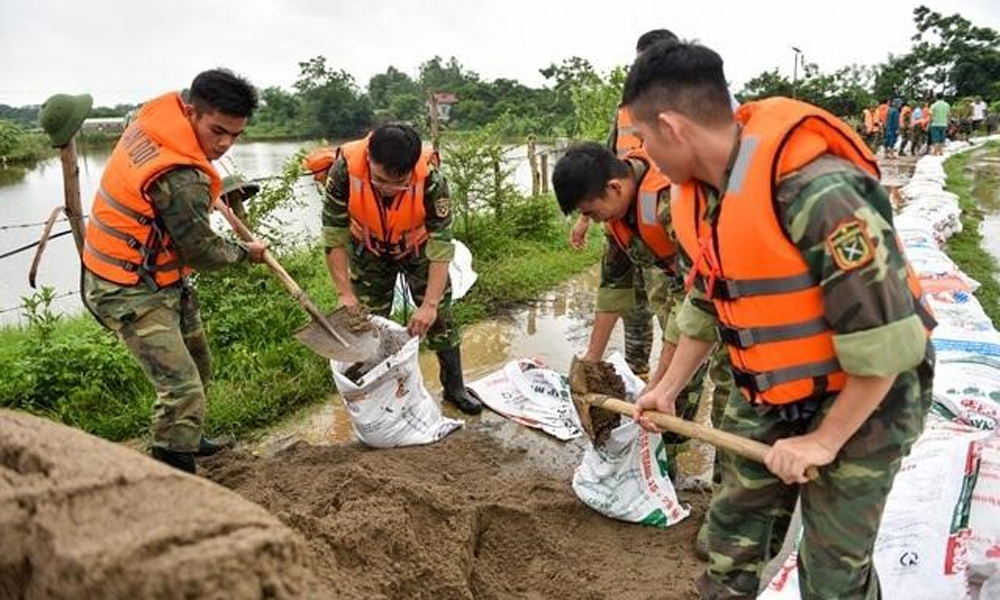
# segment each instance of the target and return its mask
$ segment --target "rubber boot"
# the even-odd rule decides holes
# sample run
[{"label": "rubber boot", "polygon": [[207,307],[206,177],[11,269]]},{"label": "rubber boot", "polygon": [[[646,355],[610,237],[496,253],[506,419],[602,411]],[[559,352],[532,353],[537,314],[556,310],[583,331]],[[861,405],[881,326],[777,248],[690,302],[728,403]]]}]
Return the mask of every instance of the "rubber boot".
[{"label": "rubber boot", "polygon": [[209,438],[202,436],[199,442],[199,449],[193,454],[198,457],[206,457],[214,455],[223,450],[232,448],[235,444],[235,440],[232,436],[225,435],[213,438]]},{"label": "rubber boot", "polygon": [[151,453],[152,457],[157,460],[185,472],[196,474],[196,467],[194,459],[194,453],[190,452],[178,452],[159,447],[153,447]]},{"label": "rubber boot", "polygon": [[482,411],[482,405],[474,392],[465,387],[463,377],[460,348],[454,347],[437,353],[440,369],[440,378],[443,388],[443,399],[453,404],[465,414],[476,415]]}]

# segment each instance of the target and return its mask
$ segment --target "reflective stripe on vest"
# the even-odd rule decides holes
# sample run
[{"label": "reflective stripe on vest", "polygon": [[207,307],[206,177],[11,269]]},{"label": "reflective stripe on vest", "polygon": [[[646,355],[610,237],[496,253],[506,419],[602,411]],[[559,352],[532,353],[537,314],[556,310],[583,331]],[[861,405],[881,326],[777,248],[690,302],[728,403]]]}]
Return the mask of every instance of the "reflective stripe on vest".
[{"label": "reflective stripe on vest", "polygon": [[[826,153],[846,159],[877,178],[878,170],[873,156],[854,131],[825,111],[797,101],[777,98],[744,105],[736,114],[744,129],[726,192],[715,216],[707,215],[707,203],[696,181],[676,186],[672,199],[672,220],[677,239],[696,263],[691,275],[701,279],[718,312],[720,336],[730,351],[736,384],[749,401],[784,405],[840,390],[846,380],[833,348],[833,333],[825,318],[823,294],[796,246],[787,238],[773,205],[774,191],[782,177],[799,169]],[[915,298],[920,299],[919,286],[908,276],[907,281]]]}]

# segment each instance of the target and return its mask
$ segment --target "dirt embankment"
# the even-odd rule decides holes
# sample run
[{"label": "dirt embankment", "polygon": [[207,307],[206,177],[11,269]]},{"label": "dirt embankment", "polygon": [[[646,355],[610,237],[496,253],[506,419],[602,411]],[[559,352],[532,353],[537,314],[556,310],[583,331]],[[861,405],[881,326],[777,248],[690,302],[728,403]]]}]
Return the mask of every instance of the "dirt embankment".
[{"label": "dirt embankment", "polygon": [[389,450],[369,450],[357,445],[315,446],[300,443],[268,459],[241,453],[229,453],[201,463],[204,475],[261,505],[307,539],[311,552],[310,566],[337,598],[493,599],[510,598],[697,598],[693,582],[705,566],[693,555],[693,542],[709,496],[695,491],[681,497],[693,507],[691,518],[667,531],[625,524],[602,517],[577,501],[569,485],[571,472],[555,473],[550,465],[534,462],[530,451],[505,445],[483,431],[463,431],[431,446]]}]

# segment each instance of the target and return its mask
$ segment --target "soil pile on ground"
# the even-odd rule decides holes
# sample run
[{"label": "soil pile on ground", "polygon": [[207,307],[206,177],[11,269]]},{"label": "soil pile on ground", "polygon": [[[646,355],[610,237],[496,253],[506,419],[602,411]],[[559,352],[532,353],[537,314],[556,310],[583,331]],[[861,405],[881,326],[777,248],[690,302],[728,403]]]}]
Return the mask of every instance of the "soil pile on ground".
[{"label": "soil pile on ground", "polygon": [[[358,445],[316,446],[300,443],[268,458],[232,452],[202,462],[205,475],[261,505],[306,538],[312,551],[311,567],[339,597],[440,599],[563,598],[697,598],[693,582],[705,566],[694,557],[693,542],[709,496],[695,491],[681,498],[693,506],[691,518],[664,531],[610,520],[581,505],[570,488],[571,471],[555,472],[550,462],[522,448],[508,446],[482,431],[463,431],[433,445],[376,451]],[[557,450],[573,453],[573,447],[560,446]]]},{"label": "soil pile on ground", "polygon": [[0,409],[0,598],[41,598],[164,599],[219,598],[236,599],[330,597],[306,566],[309,552],[301,537],[256,505],[204,479],[185,475],[135,452],[67,427],[22,413]]}]

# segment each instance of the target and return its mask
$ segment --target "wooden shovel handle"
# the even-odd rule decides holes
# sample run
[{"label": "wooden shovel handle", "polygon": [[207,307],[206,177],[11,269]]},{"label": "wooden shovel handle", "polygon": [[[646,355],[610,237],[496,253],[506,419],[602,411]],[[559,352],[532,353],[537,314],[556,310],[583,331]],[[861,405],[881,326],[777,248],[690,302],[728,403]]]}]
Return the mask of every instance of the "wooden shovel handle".
[{"label": "wooden shovel handle", "polygon": [[[765,456],[771,448],[769,445],[724,431],[705,426],[682,418],[653,411],[644,411],[643,416],[662,429],[690,438],[698,439],[738,455],[763,464]],[[633,416],[635,412],[635,405],[601,394],[583,394],[581,399],[584,403],[602,408],[622,415]],[[806,477],[812,481],[819,477],[818,470],[814,465],[806,469]]]},{"label": "wooden shovel handle", "polygon": [[[265,250],[263,256],[264,262],[272,271],[286,289],[296,300],[300,305],[321,328],[338,342],[345,346],[349,346],[345,339],[335,330],[331,327],[320,310],[303,291],[297,283],[277,261],[269,251]],[[220,198],[216,198],[212,205],[220,212],[240,238],[247,242],[256,241],[256,237]]]}]

